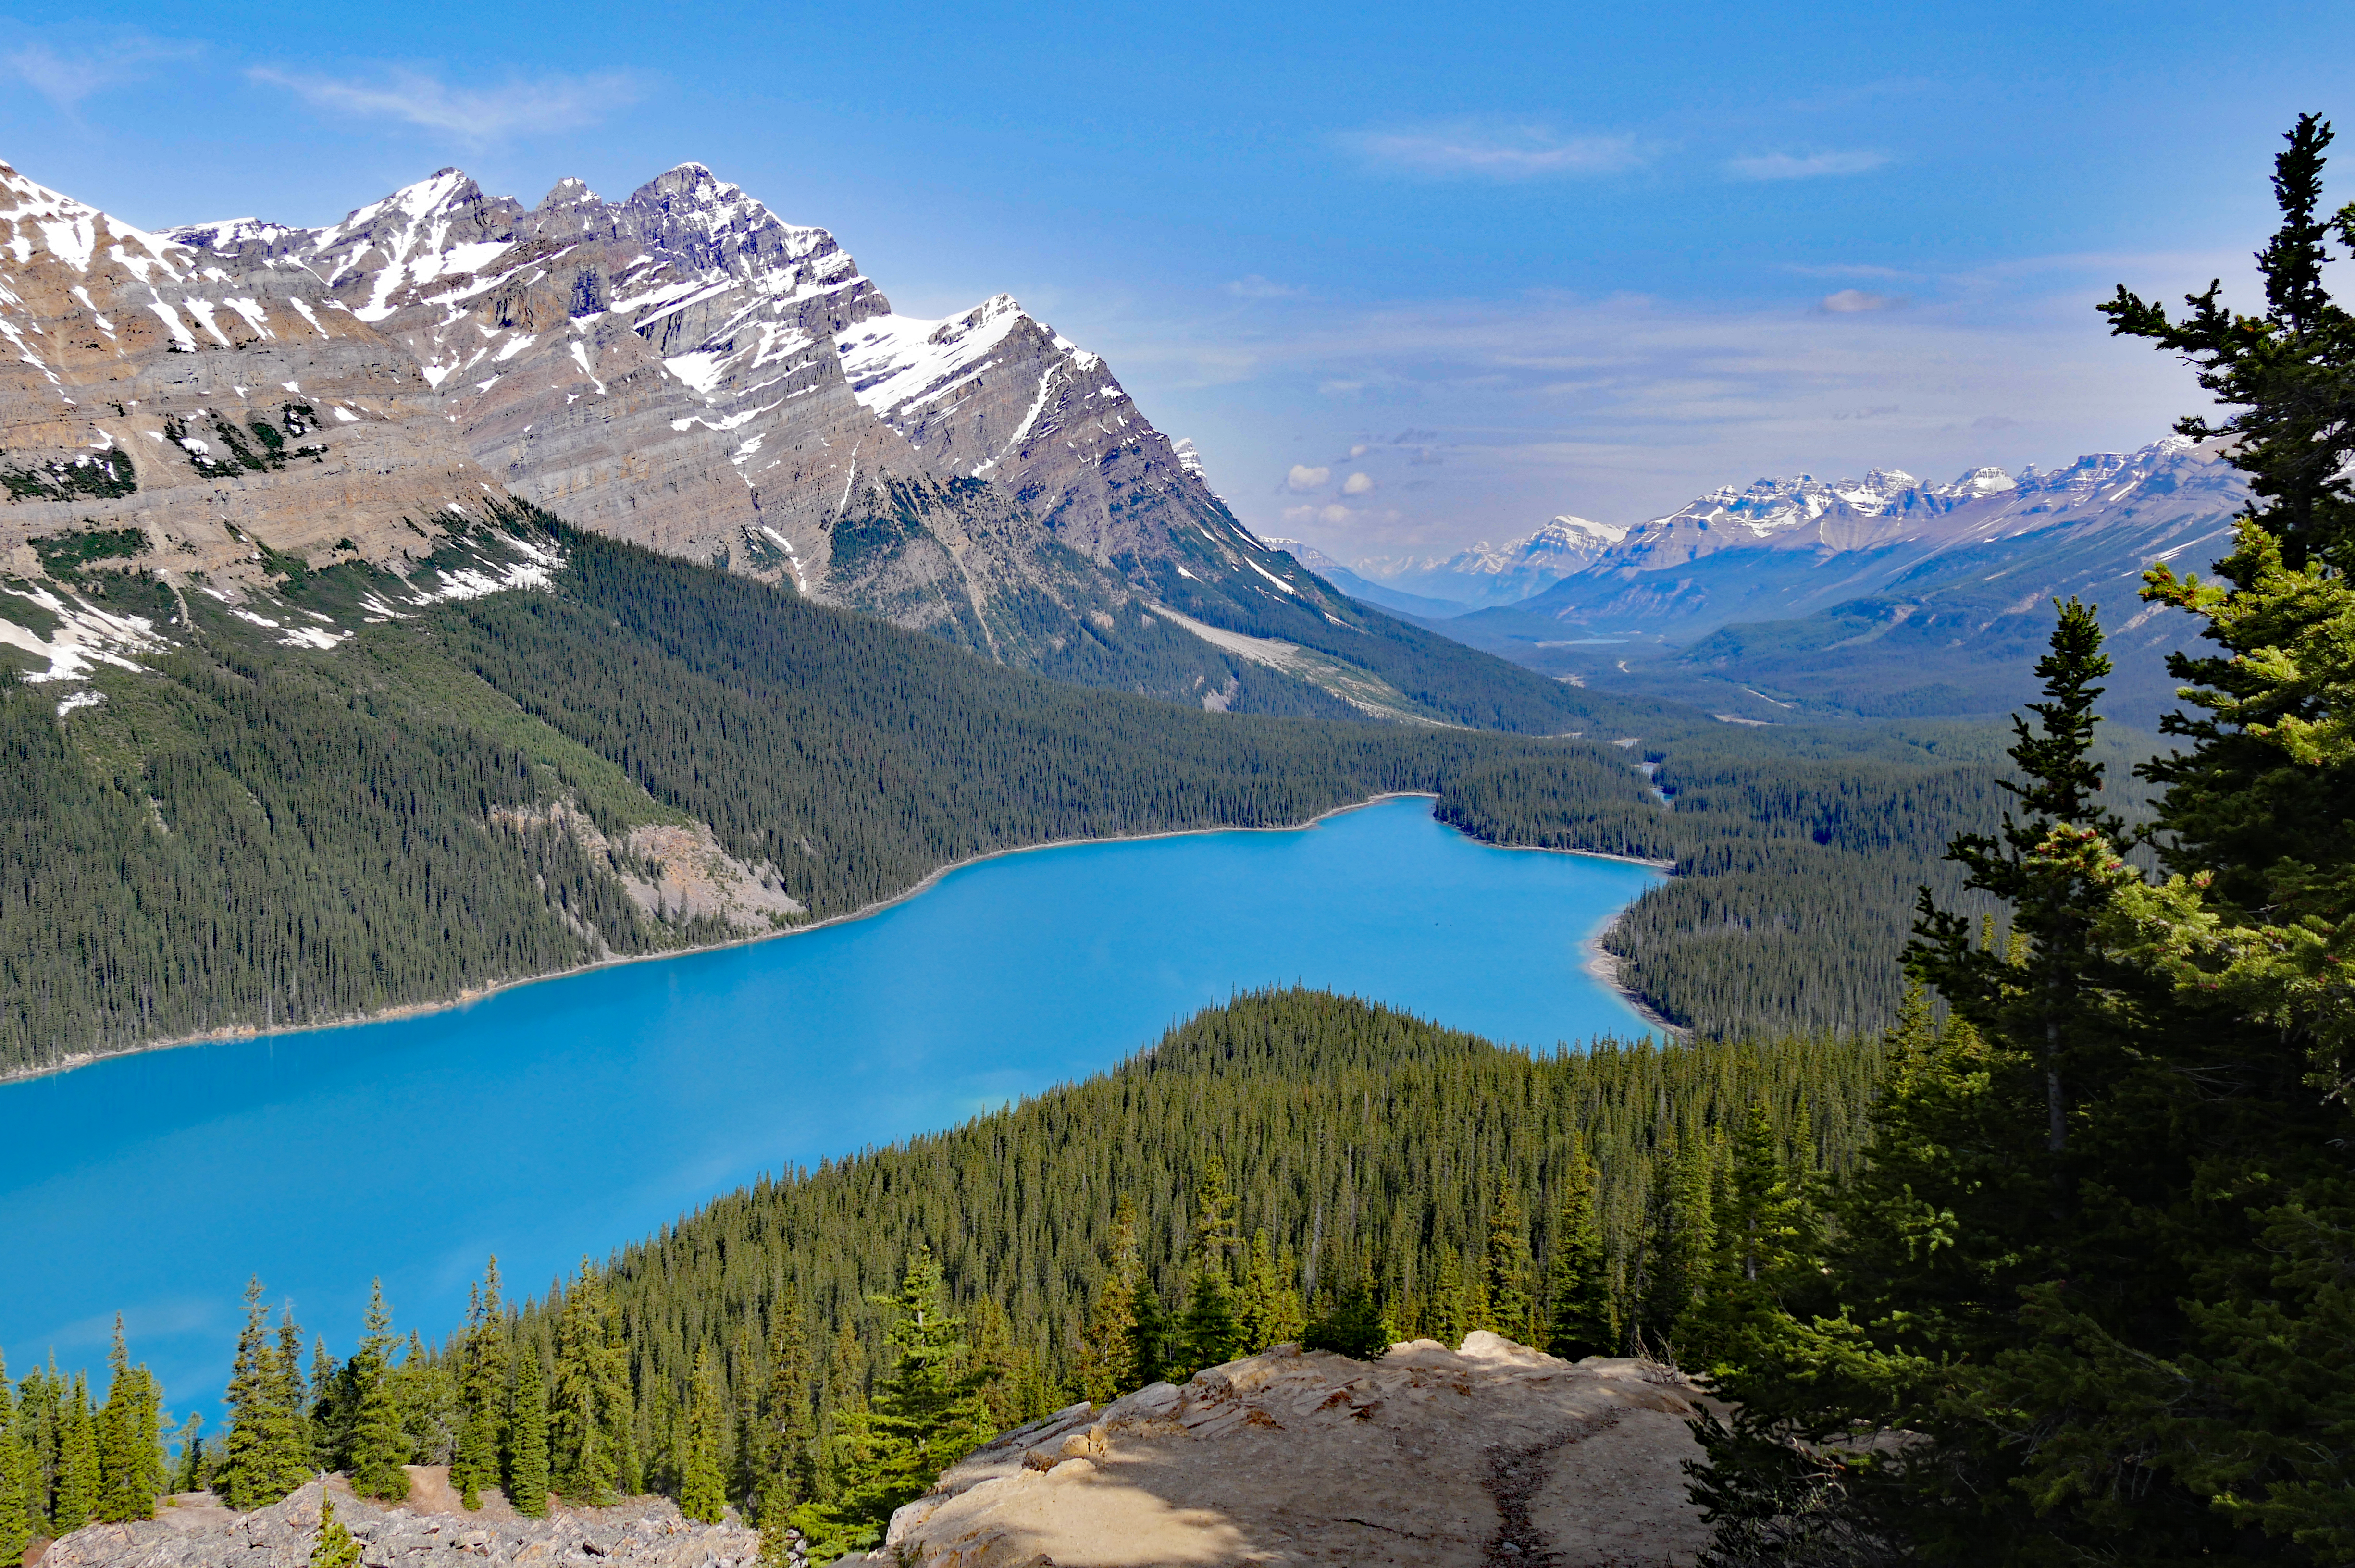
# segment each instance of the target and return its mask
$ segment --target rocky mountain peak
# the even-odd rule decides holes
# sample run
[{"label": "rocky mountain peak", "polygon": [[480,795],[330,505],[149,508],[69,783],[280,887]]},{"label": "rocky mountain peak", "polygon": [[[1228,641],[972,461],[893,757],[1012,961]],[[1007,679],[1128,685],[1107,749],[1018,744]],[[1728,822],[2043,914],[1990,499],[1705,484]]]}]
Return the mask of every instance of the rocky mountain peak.
[{"label": "rocky mountain peak", "polygon": [[601,205],[595,192],[577,177],[566,176],[556,183],[533,210],[536,215],[589,205]]}]

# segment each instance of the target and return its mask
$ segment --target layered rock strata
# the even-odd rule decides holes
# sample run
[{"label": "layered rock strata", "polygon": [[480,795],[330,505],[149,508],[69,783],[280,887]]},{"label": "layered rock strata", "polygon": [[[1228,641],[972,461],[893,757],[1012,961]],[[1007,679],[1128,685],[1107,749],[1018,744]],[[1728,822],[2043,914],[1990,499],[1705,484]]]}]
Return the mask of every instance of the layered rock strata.
[{"label": "layered rock strata", "polygon": [[181,242],[140,229],[0,167],[0,558],[17,577],[38,578],[44,563],[30,541],[92,532],[110,536],[109,559],[180,581],[195,571],[230,581],[263,575],[270,552],[311,563],[352,558],[396,567],[433,552],[456,521],[475,522],[508,497],[466,451],[410,353],[345,306],[304,268],[269,265],[229,272]]}]

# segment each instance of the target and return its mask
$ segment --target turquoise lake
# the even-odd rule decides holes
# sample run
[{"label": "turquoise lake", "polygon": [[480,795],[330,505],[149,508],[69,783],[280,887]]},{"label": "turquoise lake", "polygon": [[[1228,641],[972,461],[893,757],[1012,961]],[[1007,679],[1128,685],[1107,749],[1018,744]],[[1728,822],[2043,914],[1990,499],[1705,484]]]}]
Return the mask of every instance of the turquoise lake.
[{"label": "turquoise lake", "polygon": [[0,1287],[0,1346],[16,1375],[49,1353],[100,1378],[115,1311],[177,1413],[210,1408],[225,1380],[249,1274],[340,1356],[354,1347],[371,1277],[381,1275],[397,1326],[439,1339],[457,1322],[486,1254],[497,1253],[513,1294],[538,1294],[584,1253],[599,1257],[749,1179],[957,1123],[1015,1098],[1103,1070],[1233,991],[1298,982],[1383,1001],[1499,1040],[1541,1049],[1646,1032],[1640,1018],[1585,969],[1588,939],[1659,876],[1634,863],[1485,847],[1435,822],[1427,800],[1396,800],[1346,813],[1304,831],[1222,833],[1020,852],[959,869],[920,895],[861,920],[736,948],[612,967],[510,989],[465,1007],[390,1021],[148,1052],[0,1086],[0,1230],[12,1278]]}]

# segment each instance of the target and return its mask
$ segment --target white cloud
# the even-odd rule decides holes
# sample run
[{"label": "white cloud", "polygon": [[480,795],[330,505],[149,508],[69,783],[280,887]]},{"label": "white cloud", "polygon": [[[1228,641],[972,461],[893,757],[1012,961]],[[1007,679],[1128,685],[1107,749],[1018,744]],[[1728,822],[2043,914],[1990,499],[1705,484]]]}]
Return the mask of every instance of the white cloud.
[{"label": "white cloud", "polygon": [[1840,290],[1826,296],[1819,302],[1819,309],[1829,314],[1851,314],[1871,312],[1902,307],[1909,302],[1904,297],[1881,294],[1853,288]]},{"label": "white cloud", "polygon": [[1360,496],[1370,492],[1376,487],[1375,483],[1367,474],[1357,472],[1349,475],[1342,485],[1342,494],[1346,496]]},{"label": "white cloud", "polygon": [[1330,467],[1295,464],[1291,467],[1286,479],[1286,486],[1295,493],[1305,493],[1319,489],[1329,482],[1331,475]]},{"label": "white cloud", "polygon": [[72,112],[83,100],[103,91],[146,79],[161,66],[192,59],[203,51],[200,44],[155,38],[133,31],[101,43],[81,43],[61,49],[42,42],[28,42],[0,56],[0,66],[63,111]]},{"label": "white cloud", "polygon": [[1565,135],[1541,124],[1460,122],[1448,124],[1391,132],[1362,131],[1343,135],[1339,142],[1379,170],[1432,176],[1473,177],[1508,181],[1553,176],[1608,175],[1636,167],[1645,158],[1633,135]]},{"label": "white cloud", "polygon": [[1891,161],[1886,154],[1860,150],[1798,155],[1781,153],[1732,157],[1725,167],[1735,177],[1764,182],[1859,174],[1884,166]]},{"label": "white cloud", "polygon": [[1360,457],[1370,449],[1364,443],[1356,443],[1351,446],[1348,454],[1352,460]]},{"label": "white cloud", "polygon": [[1265,299],[1300,297],[1308,293],[1305,289],[1294,285],[1280,283],[1255,273],[1231,281],[1224,285],[1226,292],[1238,297],[1248,299]]},{"label": "white cloud", "polygon": [[550,75],[530,80],[514,80],[493,89],[455,87],[431,74],[396,66],[385,68],[378,80],[363,80],[294,74],[266,68],[249,69],[250,80],[291,90],[316,108],[352,117],[397,120],[479,144],[514,135],[561,130],[593,123],[611,109],[634,101],[638,91],[630,78],[613,74],[590,77]]},{"label": "white cloud", "polygon": [[1327,524],[1337,526],[1351,521],[1355,516],[1350,508],[1337,503],[1326,505],[1317,511],[1317,520]]}]

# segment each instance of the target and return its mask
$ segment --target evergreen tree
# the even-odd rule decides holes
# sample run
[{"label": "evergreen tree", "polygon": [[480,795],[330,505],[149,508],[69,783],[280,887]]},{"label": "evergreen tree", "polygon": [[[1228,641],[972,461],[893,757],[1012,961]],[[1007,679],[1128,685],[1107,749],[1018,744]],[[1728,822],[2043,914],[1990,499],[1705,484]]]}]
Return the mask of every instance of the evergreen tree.
[{"label": "evergreen tree", "polygon": [[1327,1292],[1323,1309],[1305,1325],[1300,1342],[1304,1350],[1330,1352],[1362,1360],[1377,1360],[1386,1354],[1392,1341],[1390,1326],[1385,1322],[1379,1301],[1362,1271],[1358,1273],[1344,1286]]},{"label": "evergreen tree", "polygon": [[117,1315],[110,1356],[111,1378],[107,1400],[99,1420],[101,1493],[93,1517],[109,1521],[151,1519],[164,1485],[160,1451],[160,1390],[146,1367],[131,1365],[121,1316]]},{"label": "evergreen tree", "polygon": [[[1784,1310],[1819,1284],[1824,1240],[1817,1209],[1815,1185],[1803,1163],[1785,1160],[1766,1104],[1755,1100],[1736,1125],[1725,1172],[1723,1201],[1714,1205],[1719,1249],[1700,1297],[1681,1316],[1675,1331],[1680,1363],[1690,1371],[1721,1378],[1768,1355]],[[1906,1006],[1920,1006],[1918,988]]]},{"label": "evergreen tree", "polygon": [[32,1496],[37,1474],[37,1464],[23,1429],[16,1391],[7,1379],[5,1359],[0,1359],[0,1568],[18,1568],[27,1547],[35,1537],[39,1509]]},{"label": "evergreen tree", "polygon": [[176,1493],[194,1493],[206,1489],[208,1483],[208,1467],[201,1432],[204,1417],[200,1412],[190,1414],[177,1434],[178,1462],[173,1475],[171,1490]]},{"label": "evergreen tree", "polygon": [[1237,1311],[1239,1347],[1242,1353],[1255,1353],[1285,1342],[1296,1342],[1304,1327],[1305,1313],[1297,1291],[1278,1266],[1267,1232],[1263,1228],[1253,1234]]},{"label": "evergreen tree", "polygon": [[349,1364],[357,1399],[349,1459],[352,1486],[357,1495],[386,1501],[400,1501],[409,1497],[410,1480],[404,1467],[410,1451],[389,1357],[399,1341],[391,1331],[389,1313],[384,1303],[379,1281],[373,1281],[362,1339]]},{"label": "evergreen tree", "polygon": [[783,1529],[793,1508],[814,1498],[816,1489],[815,1459],[813,1445],[811,1365],[803,1313],[798,1297],[789,1291],[781,1293],[772,1306],[768,1350],[769,1380],[760,1403],[757,1430],[761,1435],[754,1503],[763,1531],[763,1551],[770,1550],[772,1534]]},{"label": "evergreen tree", "polygon": [[1435,1275],[1426,1310],[1425,1326],[1430,1336],[1451,1349],[1459,1349],[1465,1337],[1475,1328],[1474,1305],[1465,1278],[1462,1256],[1451,1247],[1442,1251],[1436,1264]]},{"label": "evergreen tree", "polygon": [[1614,1354],[1620,1343],[1603,1232],[1595,1204],[1597,1176],[1581,1139],[1573,1139],[1564,1164],[1548,1276],[1547,1332],[1544,1349],[1550,1354],[1573,1360]]},{"label": "evergreen tree", "polygon": [[575,1278],[566,1289],[557,1328],[555,1398],[550,1414],[555,1486],[563,1496],[586,1503],[603,1504],[613,1499],[617,1483],[637,1484],[638,1463],[627,1355],[602,1278],[584,1256]]},{"label": "evergreen tree", "polygon": [[509,1501],[525,1518],[544,1518],[548,1515],[550,1486],[549,1416],[544,1380],[537,1354],[526,1345],[517,1365],[513,1413],[507,1428],[508,1441],[506,1493]]},{"label": "evergreen tree", "polygon": [[1107,1403],[1143,1384],[1134,1381],[1139,1369],[1135,1340],[1143,1274],[1135,1203],[1124,1194],[1117,1200],[1103,1278],[1087,1319],[1077,1359],[1077,1370],[1082,1393],[1093,1403]]},{"label": "evergreen tree", "polygon": [[712,1524],[720,1520],[726,1503],[722,1454],[726,1415],[717,1371],[708,1343],[698,1347],[691,1378],[689,1400],[684,1414],[684,1441],[681,1451],[677,1501],[687,1518]]},{"label": "evergreen tree", "polygon": [[1526,1221],[1515,1187],[1506,1172],[1498,1170],[1490,1195],[1487,1239],[1484,1261],[1484,1278],[1490,1330],[1517,1342],[1529,1345],[1537,1339],[1533,1316],[1534,1303],[1529,1284],[1531,1269]]},{"label": "evergreen tree", "polygon": [[799,1512],[822,1552],[873,1537],[894,1509],[925,1492],[938,1475],[991,1435],[964,1335],[964,1321],[950,1313],[941,1268],[928,1248],[920,1248],[909,1265],[898,1296],[876,1300],[892,1314],[886,1339],[895,1360],[868,1409],[847,1421],[845,1462],[837,1497],[823,1509]]},{"label": "evergreen tree", "polygon": [[76,1373],[63,1403],[57,1478],[51,1513],[54,1531],[61,1538],[91,1520],[100,1495],[101,1465],[85,1376]]},{"label": "evergreen tree", "polygon": [[1128,1384],[1132,1390],[1164,1381],[1172,1370],[1169,1360],[1174,1324],[1150,1274],[1141,1270],[1128,1339],[1129,1364]]},{"label": "evergreen tree", "polygon": [[451,1483],[460,1491],[462,1505],[470,1510],[480,1508],[480,1491],[499,1485],[499,1456],[505,1437],[504,1408],[508,1396],[506,1324],[496,1255],[487,1264],[485,1279],[471,1288],[468,1317],[460,1349],[459,1390],[460,1431],[451,1467]]},{"label": "evergreen tree", "polygon": [[1175,1335],[1183,1374],[1232,1360],[1238,1353],[1242,1339],[1237,1316],[1231,1262],[1240,1243],[1235,1202],[1223,1160],[1215,1155],[1205,1160],[1195,1194],[1188,1296]]},{"label": "evergreen tree", "polygon": [[350,1369],[329,1356],[322,1337],[314,1340],[307,1393],[307,1429],[311,1437],[314,1467],[325,1472],[347,1468],[353,1424],[357,1414],[357,1387]]},{"label": "evergreen tree", "polygon": [[309,1568],[360,1568],[361,1550],[357,1541],[336,1517],[332,1499],[323,1493],[320,1526],[308,1559]]},{"label": "evergreen tree", "polygon": [[1711,1211],[1711,1164],[1707,1145],[1694,1137],[1682,1146],[1663,1149],[1653,1163],[1640,1285],[1636,1315],[1646,1351],[1665,1357],[1674,1355],[1676,1326],[1705,1291],[1716,1240]]}]

